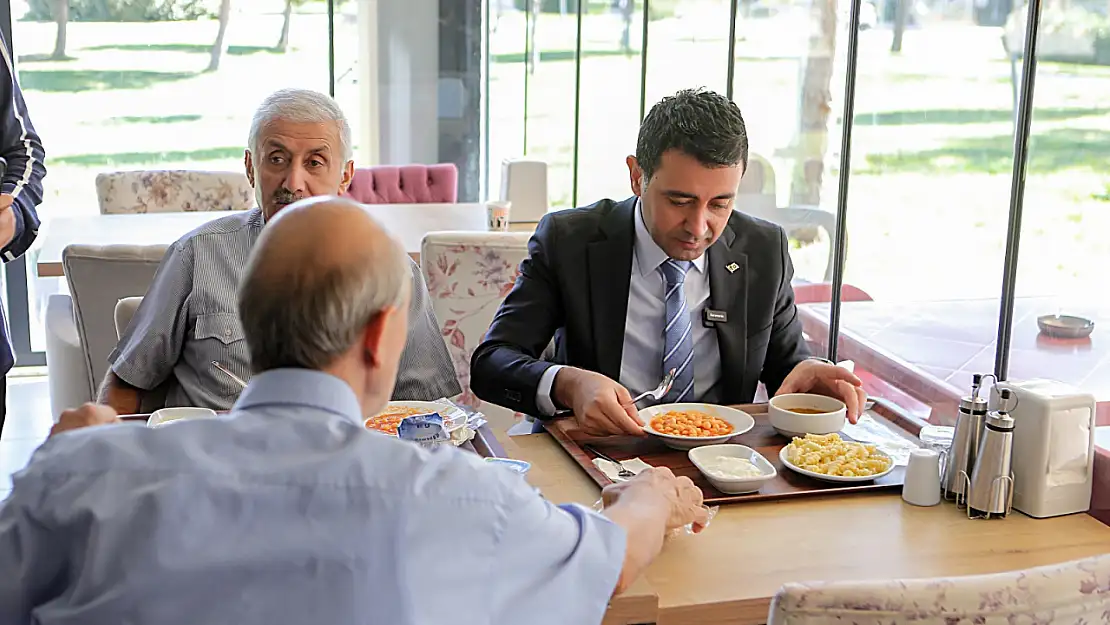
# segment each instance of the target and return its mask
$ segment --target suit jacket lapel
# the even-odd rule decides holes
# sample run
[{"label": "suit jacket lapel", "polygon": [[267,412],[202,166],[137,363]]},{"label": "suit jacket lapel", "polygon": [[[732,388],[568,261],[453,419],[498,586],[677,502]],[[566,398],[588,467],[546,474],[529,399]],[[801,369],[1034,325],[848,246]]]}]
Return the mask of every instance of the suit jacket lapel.
[{"label": "suit jacket lapel", "polygon": [[593,337],[596,350],[598,372],[614,380],[619,379],[620,374],[633,252],[633,219],[636,197],[616,205],[602,221],[600,229],[600,238],[588,245],[587,254]]},{"label": "suit jacket lapel", "polygon": [[716,328],[721,362],[722,400],[726,402],[731,401],[729,389],[736,386],[725,381],[740,381],[744,373],[747,351],[746,341],[747,337],[747,254],[732,246],[737,237],[730,223],[717,241],[708,251],[707,261],[710,280],[710,305],[712,309],[727,312],[728,318],[727,323],[717,323]]}]

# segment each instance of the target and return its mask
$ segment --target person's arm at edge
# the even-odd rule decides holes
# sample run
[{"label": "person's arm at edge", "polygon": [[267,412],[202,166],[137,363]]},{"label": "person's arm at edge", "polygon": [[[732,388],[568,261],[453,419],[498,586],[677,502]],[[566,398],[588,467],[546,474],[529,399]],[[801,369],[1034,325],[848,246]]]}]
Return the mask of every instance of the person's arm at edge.
[{"label": "person's arm at edge", "polygon": [[635,496],[631,497],[625,496],[604,509],[602,514],[625,531],[626,539],[624,558],[620,574],[613,594],[619,594],[623,592],[642,575],[644,571],[662,550],[668,516],[667,506],[658,503],[646,502]]},{"label": "person's arm at edge", "polygon": [[797,312],[792,284],[794,271],[789,251],[789,246],[785,231],[778,227],[783,273],[775,304],[772,330],[761,378],[772,397],[796,365],[812,356],[804,338],[802,324]]},{"label": "person's arm at edge", "polygon": [[554,365],[539,359],[559,327],[563,324],[564,312],[557,278],[547,252],[557,248],[558,224],[554,214],[543,216],[528,244],[528,257],[520,264],[520,274],[513,288],[499,308],[482,343],[475,349],[471,362],[471,388],[480,399],[520,412],[534,415],[542,413],[537,404],[537,392],[544,374]]},{"label": "person's arm at edge", "polygon": [[0,119],[0,152],[7,162],[7,167],[0,185],[0,193],[12,195],[13,199],[12,209],[15,222],[15,231],[12,239],[0,252],[3,262],[12,261],[24,254],[32,245],[37,235],[40,223],[36,208],[43,198],[42,180],[46,173],[44,162],[45,152],[40,139],[33,127],[21,91],[15,78],[13,66],[4,41],[0,35],[3,60],[2,74],[0,78],[10,95],[4,103]]},{"label": "person's arm at edge", "polygon": [[120,414],[136,414],[141,410],[142,398],[145,391],[137,387],[130,385],[109,369],[100,387],[97,399],[98,403],[108,405]]}]

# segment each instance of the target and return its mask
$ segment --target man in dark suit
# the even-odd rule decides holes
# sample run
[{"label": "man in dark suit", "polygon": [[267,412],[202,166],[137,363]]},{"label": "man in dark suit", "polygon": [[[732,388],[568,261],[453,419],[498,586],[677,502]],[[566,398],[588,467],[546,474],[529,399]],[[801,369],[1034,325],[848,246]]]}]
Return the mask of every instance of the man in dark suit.
[{"label": "man in dark suit", "polygon": [[[733,201],[749,155],[746,129],[738,107],[717,93],[687,89],[656,104],[641,125],[635,156],[627,157],[634,197],[620,202],[605,199],[588,207],[549,214],[538,225],[516,283],[472,358],[471,387],[480,398],[531,415],[550,416],[560,408],[570,409],[586,432],[643,434],[632,395],[655,388],[665,371],[676,370],[676,381],[663,402],[748,403],[762,380],[770,393],[811,392],[838,397],[848,405],[849,418],[854,422],[866,398],[859,379],[844,369],[811,357],[804,340],[791,285],[793,272],[786,235],[779,226],[733,211]],[[556,351],[554,363],[539,359],[554,335]]]}]

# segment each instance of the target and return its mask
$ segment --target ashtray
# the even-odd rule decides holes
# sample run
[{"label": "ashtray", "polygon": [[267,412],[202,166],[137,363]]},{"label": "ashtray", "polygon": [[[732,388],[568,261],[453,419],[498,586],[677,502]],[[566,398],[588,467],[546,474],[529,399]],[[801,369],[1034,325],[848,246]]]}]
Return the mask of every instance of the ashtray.
[{"label": "ashtray", "polygon": [[1040,332],[1052,338],[1071,339],[1078,339],[1085,338],[1091,335],[1095,325],[1093,321],[1082,317],[1066,315],[1045,315],[1038,317],[1037,321]]}]

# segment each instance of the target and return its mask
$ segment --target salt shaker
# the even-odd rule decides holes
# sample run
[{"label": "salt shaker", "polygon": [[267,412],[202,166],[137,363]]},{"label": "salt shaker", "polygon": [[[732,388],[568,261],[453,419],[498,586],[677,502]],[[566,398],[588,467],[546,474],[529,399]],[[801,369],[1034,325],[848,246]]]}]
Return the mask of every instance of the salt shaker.
[{"label": "salt shaker", "polygon": [[1014,482],[1012,472],[1012,455],[1014,420],[1005,409],[1013,395],[1009,389],[1002,389],[999,394],[1002,409],[988,413],[967,492],[968,516],[979,518],[1004,517],[1010,513],[1014,491]]},{"label": "salt shaker", "polygon": [[911,450],[906,471],[902,494],[903,500],[912,505],[921,506],[933,506],[939,504],[941,499],[940,488],[940,471],[939,454],[933,450],[924,448]]},{"label": "salt shaker", "polygon": [[984,375],[974,374],[971,393],[961,399],[954,433],[951,444],[945,456],[942,490],[945,499],[955,501],[959,507],[967,503],[966,485],[970,479],[980,441],[984,419],[988,411],[988,400],[979,396]]}]

